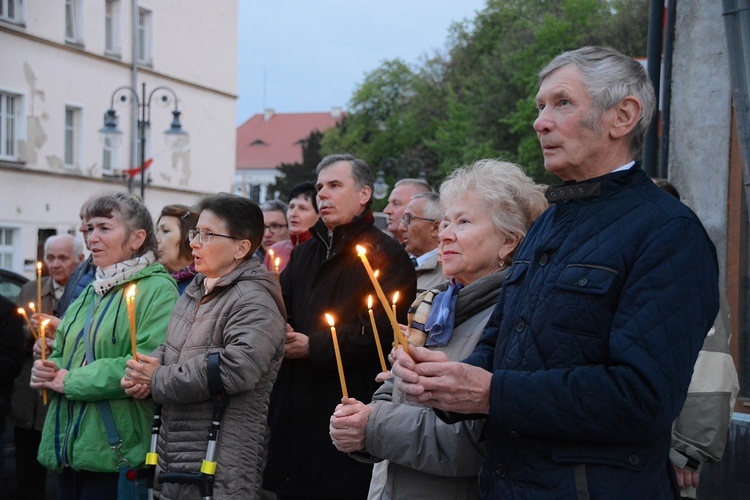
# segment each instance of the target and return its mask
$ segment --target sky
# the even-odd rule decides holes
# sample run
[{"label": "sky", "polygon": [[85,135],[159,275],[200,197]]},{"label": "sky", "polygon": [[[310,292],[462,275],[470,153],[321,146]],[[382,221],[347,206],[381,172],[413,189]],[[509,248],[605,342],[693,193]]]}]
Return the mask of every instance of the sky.
[{"label": "sky", "polygon": [[277,112],[314,112],[329,111],[334,107],[346,108],[355,88],[363,82],[366,74],[376,69],[383,61],[400,58],[408,64],[419,65],[423,57],[445,49],[451,24],[455,21],[473,20],[476,13],[484,8],[487,0],[239,0],[238,84],[237,125],[270,107]]}]

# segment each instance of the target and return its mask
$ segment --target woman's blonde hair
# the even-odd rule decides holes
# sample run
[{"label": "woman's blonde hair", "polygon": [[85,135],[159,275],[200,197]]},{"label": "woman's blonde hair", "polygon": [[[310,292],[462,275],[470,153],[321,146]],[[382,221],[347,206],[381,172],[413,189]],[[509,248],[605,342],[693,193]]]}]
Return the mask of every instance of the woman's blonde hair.
[{"label": "woman's blonde hair", "polygon": [[495,159],[482,159],[452,172],[439,189],[442,207],[448,206],[452,201],[469,193],[473,194],[483,200],[490,208],[490,214],[493,222],[501,234],[518,238],[519,246],[531,225],[548,206],[544,193],[545,186],[535,184],[518,165]]}]

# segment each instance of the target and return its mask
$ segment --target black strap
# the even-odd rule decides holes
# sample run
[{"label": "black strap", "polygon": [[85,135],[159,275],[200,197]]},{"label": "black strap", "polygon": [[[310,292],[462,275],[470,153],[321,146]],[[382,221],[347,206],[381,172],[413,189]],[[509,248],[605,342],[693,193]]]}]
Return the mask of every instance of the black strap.
[{"label": "black strap", "polygon": [[207,383],[210,395],[215,396],[224,394],[223,386],[221,381],[220,366],[220,352],[212,352],[208,354],[207,367]]}]

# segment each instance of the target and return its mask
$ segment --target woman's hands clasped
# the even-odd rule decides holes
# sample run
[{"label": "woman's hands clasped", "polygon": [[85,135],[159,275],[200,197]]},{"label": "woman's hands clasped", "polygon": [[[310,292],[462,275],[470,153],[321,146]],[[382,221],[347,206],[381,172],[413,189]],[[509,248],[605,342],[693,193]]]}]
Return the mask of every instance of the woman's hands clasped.
[{"label": "woman's hands clasped", "polygon": [[124,389],[126,394],[136,399],[144,399],[150,396],[150,389],[153,375],[160,366],[159,359],[138,353],[137,360],[128,360],[126,366],[125,375],[122,377],[120,385]]}]

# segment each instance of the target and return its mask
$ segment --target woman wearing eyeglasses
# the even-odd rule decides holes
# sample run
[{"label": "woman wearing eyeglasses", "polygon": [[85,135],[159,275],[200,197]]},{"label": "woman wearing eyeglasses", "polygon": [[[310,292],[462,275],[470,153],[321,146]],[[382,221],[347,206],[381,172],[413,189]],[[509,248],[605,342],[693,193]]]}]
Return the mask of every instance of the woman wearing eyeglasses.
[{"label": "woman wearing eyeglasses", "polygon": [[[263,236],[263,215],[259,207],[249,199],[227,194],[219,194],[202,199],[196,211],[200,213],[196,228],[189,235],[197,276],[187,288],[175,307],[169,326],[166,343],[149,356],[139,356],[139,361],[130,361],[121,382],[127,393],[138,399],[149,396],[162,407],[162,424],[159,435],[157,475],[164,472],[199,473],[207,448],[207,430],[210,426],[213,406],[207,379],[207,359],[210,352],[219,352],[222,388],[230,397],[224,414],[216,450],[215,498],[255,498],[259,496],[261,477],[261,462],[269,396],[284,353],[285,325],[285,310],[277,277],[252,256]],[[200,498],[197,485],[159,484],[162,499]]]},{"label": "woman wearing eyeglasses", "polygon": [[300,244],[310,239],[312,235],[310,228],[314,226],[319,218],[316,197],[317,192],[315,186],[312,182],[304,182],[293,187],[290,193],[287,214],[289,239],[284,240],[274,243],[267,251],[263,262],[269,270],[280,273],[286,267],[293,249]]},{"label": "woman wearing eyeglasses", "polygon": [[[440,201],[445,211],[438,236],[443,272],[452,280],[420,295],[411,307],[416,310],[409,331],[409,343],[444,352],[452,359],[462,359],[470,354],[479,340],[498,298],[515,250],[531,224],[548,205],[541,191],[515,164],[493,160],[480,160],[468,167],[458,169],[440,186]],[[364,461],[389,460],[386,476],[373,476],[370,492],[371,498],[388,499],[430,498],[437,499],[478,498],[478,475],[483,457],[481,438],[484,420],[468,420],[455,425],[446,424],[438,419],[432,409],[408,403],[397,388],[395,377],[390,377],[374,395],[369,405],[350,399],[339,405],[331,418],[331,437],[336,448]]]}]

